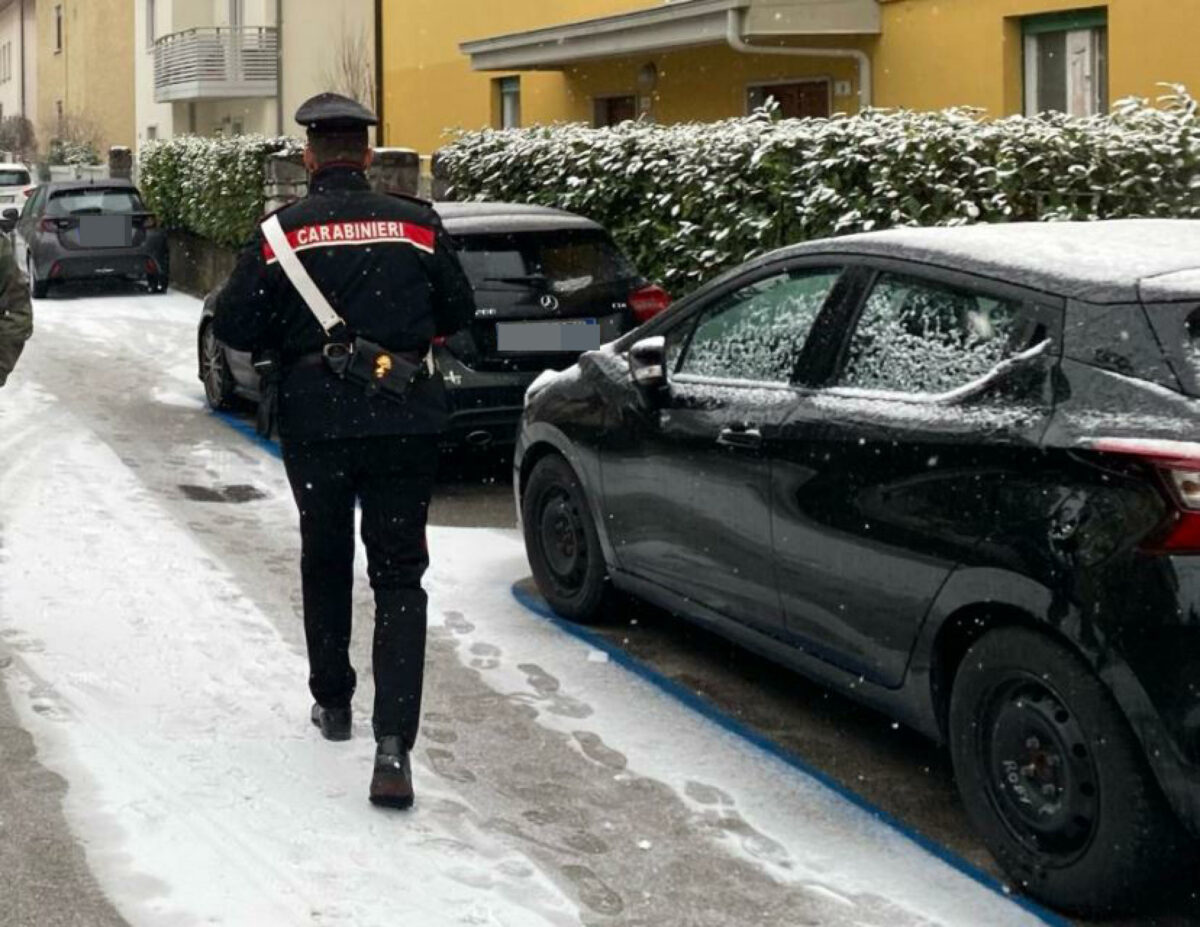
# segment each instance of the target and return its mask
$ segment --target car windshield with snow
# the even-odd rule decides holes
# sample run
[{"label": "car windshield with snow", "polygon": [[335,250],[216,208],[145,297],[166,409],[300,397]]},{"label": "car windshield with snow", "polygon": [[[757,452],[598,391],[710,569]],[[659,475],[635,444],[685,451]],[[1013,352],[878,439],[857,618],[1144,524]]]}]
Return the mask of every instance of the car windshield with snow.
[{"label": "car windshield with snow", "polygon": [[[457,246],[460,260],[475,293],[476,310],[472,324],[454,335],[434,340],[433,355],[446,383],[452,413],[445,443],[483,448],[494,445],[512,447],[526,389],[541,370],[569,368],[582,352],[614,340],[664,310],[671,302],[665,291],[645,280],[602,227],[578,215],[549,208],[499,203],[439,203],[435,208]],[[206,304],[198,332],[199,369],[211,407],[226,408],[239,397],[257,402],[260,394],[259,373],[250,356],[221,345],[211,333],[212,298]]]},{"label": "car windshield with snow", "polygon": [[614,590],[634,595],[702,624],[880,709],[949,746],[963,804],[996,859],[1024,891],[1068,910],[1087,913],[1126,905],[1188,861],[1200,815],[1200,221],[1133,221],[898,230],[803,244],[759,258],[707,285],[634,333],[587,355],[572,370],[540,378],[529,391],[513,467],[527,550],[538,586],[557,613],[580,622],[612,617]]}]

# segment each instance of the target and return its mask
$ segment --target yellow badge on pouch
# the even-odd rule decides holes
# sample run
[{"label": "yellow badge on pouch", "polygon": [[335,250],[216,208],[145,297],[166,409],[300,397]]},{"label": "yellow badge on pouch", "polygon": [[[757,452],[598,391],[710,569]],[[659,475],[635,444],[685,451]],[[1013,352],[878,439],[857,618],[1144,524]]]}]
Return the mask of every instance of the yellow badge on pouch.
[{"label": "yellow badge on pouch", "polygon": [[376,359],[374,374],[376,379],[384,379],[392,369],[393,365],[392,358],[386,354],[381,354]]}]

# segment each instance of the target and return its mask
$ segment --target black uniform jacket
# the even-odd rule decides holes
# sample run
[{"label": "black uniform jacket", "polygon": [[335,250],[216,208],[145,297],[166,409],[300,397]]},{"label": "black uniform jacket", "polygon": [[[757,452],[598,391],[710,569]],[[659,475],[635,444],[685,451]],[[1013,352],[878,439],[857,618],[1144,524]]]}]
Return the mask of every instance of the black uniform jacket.
[{"label": "black uniform jacket", "polygon": [[[351,167],[331,166],[314,174],[307,197],[276,212],[279,220],[308,273],[352,331],[391,350],[425,354],[435,336],[452,334],[470,321],[474,313],[473,294],[450,241],[431,205],[420,200],[372,192],[363,171]],[[313,358],[329,339],[283,272],[260,230],[246,247],[215,303],[214,330],[217,338],[235,349],[254,352],[279,351],[282,363],[279,403],[280,435],[286,440],[314,440],[440,432],[446,424],[447,402],[441,375],[416,382],[405,404],[365,393],[362,386],[337,378]]]}]

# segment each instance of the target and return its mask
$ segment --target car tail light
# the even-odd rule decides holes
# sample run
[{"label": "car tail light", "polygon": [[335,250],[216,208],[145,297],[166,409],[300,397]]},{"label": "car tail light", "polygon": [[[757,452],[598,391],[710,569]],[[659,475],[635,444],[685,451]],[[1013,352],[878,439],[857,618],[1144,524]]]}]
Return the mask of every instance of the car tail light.
[{"label": "car tail light", "polygon": [[62,270],[61,263],[56,261],[51,267],[48,275],[53,278],[61,276]]},{"label": "car tail light", "polygon": [[671,303],[671,297],[662,287],[651,284],[632,292],[628,298],[629,303],[636,321],[641,324],[655,317],[669,307]]},{"label": "car tail light", "polygon": [[434,346],[443,347],[445,346],[447,340],[447,336],[442,335],[438,335],[432,339],[432,343]]},{"label": "car tail light", "polygon": [[156,261],[152,258],[147,258],[145,262],[145,270],[147,274],[153,276],[158,274],[159,269]]},{"label": "car tail light", "polygon": [[35,187],[31,187],[23,191],[23,195],[27,198],[33,195],[37,188]]},{"label": "car tail light", "polygon": [[41,231],[48,233],[57,233],[58,229],[59,229],[58,220],[46,218],[48,219],[42,219],[39,225]]},{"label": "car tail light", "polygon": [[1149,551],[1176,553],[1200,553],[1200,443],[1183,441],[1112,438],[1100,438],[1092,442],[1093,448],[1099,451],[1138,459],[1154,467],[1161,476],[1174,511],[1159,532],[1149,538],[1143,546]]}]

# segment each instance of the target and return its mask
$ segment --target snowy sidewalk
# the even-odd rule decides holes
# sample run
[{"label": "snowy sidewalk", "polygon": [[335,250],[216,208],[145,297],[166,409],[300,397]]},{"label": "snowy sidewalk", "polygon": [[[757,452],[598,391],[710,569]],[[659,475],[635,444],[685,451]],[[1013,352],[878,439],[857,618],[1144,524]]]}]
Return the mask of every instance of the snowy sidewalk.
[{"label": "snowy sidewalk", "polygon": [[[482,529],[431,529],[430,638],[424,727],[414,760],[418,807],[407,815],[378,811],[365,802],[370,768],[369,598],[364,576],[356,593],[357,737],[349,744],[326,744],[307,723],[306,671],[298,620],[295,516],[279,462],[203,410],[191,372],[196,304],[174,295],[70,299],[40,304],[39,334],[0,403],[0,648],[14,659],[2,677],[45,765],[68,779],[66,811],[103,889],[132,924],[562,925],[1021,924],[1037,922],[1030,914],[943,863],[839,796],[692,712],[516,603],[508,590],[529,569],[515,533]],[[198,502],[183,486],[251,486],[263,497],[237,506]]]}]

